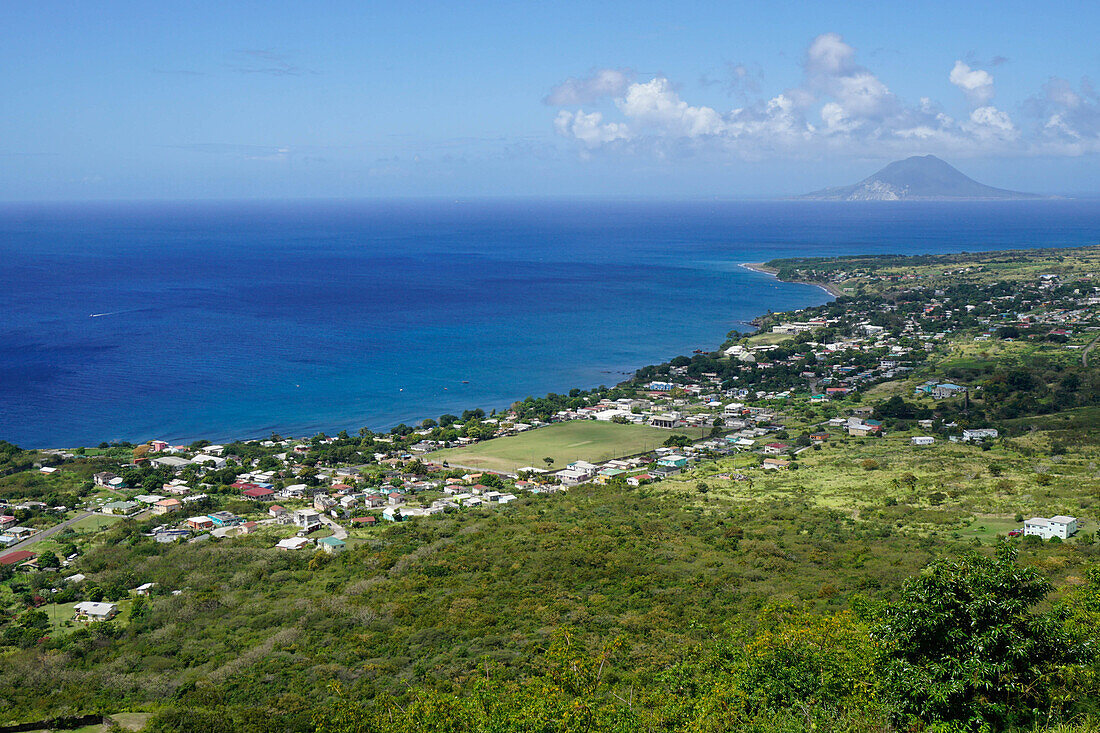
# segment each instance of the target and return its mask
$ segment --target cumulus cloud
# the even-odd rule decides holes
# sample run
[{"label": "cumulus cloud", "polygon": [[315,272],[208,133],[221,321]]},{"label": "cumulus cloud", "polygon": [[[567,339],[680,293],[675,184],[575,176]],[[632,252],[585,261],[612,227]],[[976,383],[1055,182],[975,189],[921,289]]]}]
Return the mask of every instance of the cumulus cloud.
[{"label": "cumulus cloud", "polygon": [[599,112],[585,113],[582,109],[574,113],[564,110],[560,110],[554,122],[556,131],[563,136],[574,138],[591,149],[607,143],[630,139],[631,135],[627,125],[620,123],[602,123],[603,115]]},{"label": "cumulus cloud", "polygon": [[1040,139],[1043,145],[1056,148],[1064,146],[1075,152],[1100,152],[1100,96],[1089,78],[1082,79],[1079,89],[1075,89],[1069,81],[1053,76],[1043,86],[1040,94],[1028,100],[1026,108],[1038,122]]},{"label": "cumulus cloud", "polygon": [[985,105],[994,97],[993,77],[986,71],[972,68],[961,60],[957,60],[949,75],[949,81],[961,89],[971,103],[978,108]]},{"label": "cumulus cloud", "polygon": [[544,103],[553,106],[573,106],[591,103],[604,98],[618,96],[622,94],[633,79],[634,73],[628,69],[615,69],[605,68],[593,71],[589,76],[581,79],[571,77],[553,88],[544,99]]},{"label": "cumulus cloud", "polygon": [[[815,156],[825,152],[854,152],[864,155],[903,155],[915,152],[936,152],[950,156],[1036,152],[1072,155],[1100,151],[1100,96],[1087,79],[1076,88],[1064,80],[1053,77],[1025,107],[1034,124],[1022,125],[1007,112],[993,105],[994,81],[991,73],[959,59],[948,72],[948,80],[965,94],[970,106],[969,114],[956,120],[929,97],[921,97],[915,105],[901,99],[874,72],[858,63],[856,50],[837,33],[825,33],[811,40],[802,59],[803,79],[797,86],[751,101],[742,93],[741,106],[727,110],[690,102],[665,75],[635,82],[627,70],[601,69],[582,79],[569,78],[546,96],[546,103],[562,108],[553,123],[558,134],[577,142],[587,154],[605,145],[660,154],[706,147],[750,159],[773,154]],[[729,67],[735,78],[762,78],[742,65]],[[602,111],[586,112],[578,107],[598,102],[603,103]]]},{"label": "cumulus cloud", "polygon": [[723,131],[725,122],[717,111],[709,107],[694,107],[681,100],[667,79],[659,77],[648,82],[632,84],[627,90],[624,98],[618,101],[619,110],[628,118],[642,125],[658,129],[664,133],[692,138],[702,136],[719,134]]}]

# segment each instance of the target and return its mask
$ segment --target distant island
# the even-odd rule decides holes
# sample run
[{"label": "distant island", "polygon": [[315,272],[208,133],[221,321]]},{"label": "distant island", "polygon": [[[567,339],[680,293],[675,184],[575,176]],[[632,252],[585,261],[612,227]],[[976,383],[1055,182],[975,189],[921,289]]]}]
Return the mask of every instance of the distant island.
[{"label": "distant island", "polygon": [[912,157],[891,163],[869,177],[853,185],[827,188],[800,196],[804,200],[863,201],[933,200],[1004,200],[1045,198],[1040,195],[995,188],[980,183],[970,178],[949,164],[933,155]]}]

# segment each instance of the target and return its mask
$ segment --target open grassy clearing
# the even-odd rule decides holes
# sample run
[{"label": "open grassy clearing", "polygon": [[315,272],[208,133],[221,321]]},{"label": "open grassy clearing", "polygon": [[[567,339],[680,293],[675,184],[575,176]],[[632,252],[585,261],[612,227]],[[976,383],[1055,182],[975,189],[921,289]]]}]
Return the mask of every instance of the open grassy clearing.
[{"label": "open grassy clearing", "polygon": [[[749,501],[763,504],[794,500],[842,512],[861,521],[890,524],[900,531],[923,534],[936,531],[958,532],[960,538],[988,538],[1022,527],[1014,518],[1016,514],[1035,515],[1071,514],[1079,517],[1083,527],[1095,528],[1098,517],[1097,493],[1100,489],[1097,473],[1100,452],[1095,445],[1080,445],[1072,454],[1050,456],[1051,433],[1039,432],[1004,440],[986,450],[978,446],[939,441],[931,447],[914,447],[908,443],[915,430],[882,438],[857,438],[836,434],[820,449],[801,452],[794,471],[763,471],[755,455],[736,456],[705,465],[655,487],[655,491],[672,493],[695,504],[714,508]],[[747,482],[716,478],[730,472],[745,474]],[[700,491],[699,482],[706,484],[706,491]]]},{"label": "open grassy clearing", "polygon": [[441,450],[427,455],[426,459],[435,462],[447,462],[452,465],[507,472],[527,466],[546,468],[545,457],[554,458],[552,468],[564,468],[568,463],[579,460],[598,462],[655,449],[673,434],[687,434],[687,431],[673,431],[645,426],[627,425],[598,421],[575,421],[557,424],[511,436],[483,442],[473,446]]}]

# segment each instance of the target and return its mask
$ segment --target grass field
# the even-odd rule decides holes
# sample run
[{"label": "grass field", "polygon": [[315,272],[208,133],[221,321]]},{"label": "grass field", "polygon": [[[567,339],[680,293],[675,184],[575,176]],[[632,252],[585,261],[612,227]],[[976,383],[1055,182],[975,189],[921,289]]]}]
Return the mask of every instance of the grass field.
[{"label": "grass field", "polygon": [[[446,449],[429,454],[426,459],[435,462],[447,461],[450,465],[509,472],[527,466],[546,468],[545,457],[554,458],[553,469],[562,469],[570,462],[581,460],[599,462],[656,448],[672,435],[678,432],[652,427],[586,420],[561,423],[512,436],[485,441],[468,447]],[[699,430],[694,430],[692,435],[697,438]]]}]

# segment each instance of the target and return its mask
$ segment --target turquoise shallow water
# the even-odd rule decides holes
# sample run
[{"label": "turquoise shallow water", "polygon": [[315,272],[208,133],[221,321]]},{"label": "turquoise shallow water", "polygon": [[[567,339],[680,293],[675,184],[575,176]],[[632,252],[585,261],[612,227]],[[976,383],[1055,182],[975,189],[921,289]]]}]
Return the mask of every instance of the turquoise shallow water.
[{"label": "turquoise shallow water", "polygon": [[215,439],[392,426],[470,407],[499,408],[525,396],[614,383],[639,366],[718,344],[727,332],[763,312],[822,303],[829,297],[818,288],[778,283],[737,265],[782,256],[875,252],[917,253],[1096,243],[1100,237],[1100,203],[1093,201],[950,203],[416,201],[5,205],[0,208],[0,438],[28,446],[86,445],[114,439]]}]

